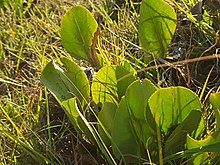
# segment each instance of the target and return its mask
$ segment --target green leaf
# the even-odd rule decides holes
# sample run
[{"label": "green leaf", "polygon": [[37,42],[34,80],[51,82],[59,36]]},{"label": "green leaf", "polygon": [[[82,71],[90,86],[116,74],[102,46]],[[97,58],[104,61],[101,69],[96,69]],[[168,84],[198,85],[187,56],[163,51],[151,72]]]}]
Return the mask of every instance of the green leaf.
[{"label": "green leaf", "polygon": [[176,27],[176,15],[174,9],[168,4],[162,0],[143,0],[141,4],[140,14],[139,33],[140,43],[143,48],[144,49],[149,52],[156,56],[162,57],[166,57],[168,53],[166,52],[168,52],[167,48],[171,41],[175,31]]},{"label": "green leaf", "polygon": [[76,98],[72,98],[62,102],[61,106],[62,105],[65,109],[65,113],[66,112],[70,120],[77,130],[81,130],[84,134],[98,146],[100,150],[103,154],[107,160],[110,165],[116,165],[116,163],[111,154],[95,129],[87,120],[83,115],[79,109],[77,105],[77,103]]},{"label": "green leaf", "polygon": [[[112,126],[116,111],[117,106],[114,104],[110,102],[105,102],[102,108],[102,109],[99,114],[98,117],[101,123],[100,122],[98,127],[99,133],[106,145],[109,146],[111,145],[111,138],[110,138],[112,130]],[[106,130],[108,132],[105,132]],[[105,131],[103,130],[105,129]],[[104,129],[103,128],[104,126]]]},{"label": "green leaf", "polygon": [[137,75],[137,72],[136,71],[129,62],[130,61],[125,60],[122,62],[122,66],[130,72],[134,74],[132,75]]},{"label": "green leaf", "polygon": [[198,97],[197,97],[195,93],[186,88],[182,87],[172,87],[168,88],[162,88],[157,90],[150,98],[148,103],[153,116],[157,124],[162,130],[166,135],[170,129],[175,126],[176,126],[185,120],[192,110],[201,109],[201,104]]},{"label": "green leaf", "polygon": [[[209,152],[215,152],[219,153],[220,151],[220,144],[218,141],[217,143],[211,144],[206,146],[194,148],[192,149],[190,149],[176,153],[172,155],[170,155],[165,158],[164,157],[164,162],[168,162],[174,159],[181,158],[183,158],[185,156],[193,155],[197,154],[199,156],[202,154]],[[192,163],[194,164],[193,165],[210,164],[209,161],[210,163],[209,159],[210,159],[210,155],[206,154],[206,156],[209,156],[208,160],[207,162],[207,157],[205,157],[201,159],[201,158],[200,156],[200,160],[204,160],[203,161],[199,162]],[[188,164],[193,164],[190,162],[189,161],[191,160],[187,160],[188,162]],[[206,163],[205,161],[206,159]]]},{"label": "green leaf", "polygon": [[218,130],[216,131],[202,140],[196,140],[191,137],[188,134],[187,139],[187,141],[186,146],[188,150],[185,151],[186,154],[192,154],[193,156],[193,160],[192,158],[193,164],[204,164],[205,160],[207,160],[211,158],[209,154],[206,152],[220,152],[220,148],[217,148],[217,146],[220,147],[219,145],[220,143],[220,131]]},{"label": "green leaf", "polygon": [[218,93],[214,93],[210,94],[210,101],[214,108],[216,109],[220,109],[220,92]]},{"label": "green leaf", "polygon": [[[195,133],[200,123],[202,114],[201,111],[197,110],[194,110],[190,112],[190,113],[184,121],[179,125],[177,127],[171,134],[168,138],[165,143],[165,147],[164,152],[166,157],[167,156],[171,154],[173,154],[180,151],[184,150],[186,141],[186,138],[188,134],[191,135],[194,131]],[[203,127],[204,129],[204,124]]]},{"label": "green leaf", "polygon": [[77,6],[72,8],[64,15],[61,25],[61,40],[64,47],[73,57],[79,60],[83,59],[88,61],[95,66],[99,66],[99,62],[95,54],[92,54],[94,43],[93,39],[98,36],[94,34],[98,31],[98,25],[95,19],[89,11],[85,8],[81,6]]},{"label": "green leaf", "polygon": [[71,84],[70,91],[70,92],[75,95],[80,102],[82,106],[87,105],[89,101],[90,93],[90,84],[88,79],[85,73],[76,63],[71,60],[70,60],[67,58],[62,58],[60,59],[63,64],[63,68],[65,69],[65,73],[67,77],[67,78]]},{"label": "green leaf", "polygon": [[53,62],[55,61],[51,61],[51,62],[47,64],[42,73],[41,79],[42,79],[43,84],[47,87],[54,96],[60,103],[63,101],[73,97],[71,93],[67,91],[69,91],[68,87],[65,85],[66,81],[65,79],[63,80],[64,75],[63,77],[64,72],[58,65]]},{"label": "green leaf", "polygon": [[82,133],[86,134],[87,138],[89,138],[94,141],[93,137],[86,125],[83,121],[80,115],[81,111],[80,113],[78,106],[77,105],[76,97],[72,98],[62,102],[61,104],[65,111],[65,112],[69,118],[75,129],[76,130],[82,134]]},{"label": "green leaf", "polygon": [[[195,148],[202,147],[210,145],[217,143],[220,143],[220,130],[218,130],[214,132],[210,135],[205,138],[206,139],[200,140],[196,140],[191,137],[188,134],[187,139],[187,149],[191,149]],[[211,150],[210,152],[212,152]],[[213,152],[215,152],[214,150]]]},{"label": "green leaf", "polygon": [[[106,66],[100,69],[97,73],[93,80],[91,91],[92,91],[92,95],[93,99],[96,104],[101,103],[103,104],[105,102],[111,102],[117,105],[120,100],[120,99],[125,93],[127,88],[136,78],[127,70],[123,67],[122,66],[118,66],[112,65],[114,66]],[[119,81],[119,79],[125,76],[128,75],[127,77]]]},{"label": "green leaf", "polygon": [[125,98],[127,102],[127,107],[132,119],[132,123],[134,127],[136,130],[136,134],[138,138],[142,140],[143,144],[150,143],[149,141],[149,137],[155,134],[155,130],[153,130],[155,127],[155,122],[150,112],[150,110],[148,106],[147,107],[147,102],[150,97],[157,89],[149,80],[145,79],[142,83],[140,80],[136,81],[129,86],[126,93]]},{"label": "green leaf", "polygon": [[216,143],[201,147],[196,148],[189,150],[184,151],[185,154],[193,154],[201,152],[220,152],[220,142],[216,142]]},{"label": "green leaf", "polygon": [[60,58],[63,63],[63,69],[53,62],[48,63],[46,67],[44,69],[42,73],[42,82],[58,100],[60,103],[66,100],[75,96],[76,96],[81,105],[84,106],[89,102],[90,91],[90,87],[89,82],[86,75],[82,69],[74,62],[66,58]]},{"label": "green leaf", "polygon": [[217,129],[220,129],[220,92],[218,93],[214,93],[210,94],[210,101],[215,111],[215,115],[217,122]]},{"label": "green leaf", "polygon": [[[135,131],[133,127],[132,121],[131,121],[129,112],[128,110],[126,101],[124,97],[123,96],[116,112],[115,117],[112,128],[112,146],[113,152],[116,157],[120,157],[120,156],[124,157],[124,155],[128,155],[130,154],[138,157],[139,159],[142,155],[143,147],[140,143],[140,141],[137,137]],[[136,158],[134,161],[133,159],[126,163],[133,163],[137,161]]]},{"label": "green leaf", "polygon": [[[148,80],[141,82],[138,80],[131,84],[128,88],[126,93],[119,105],[116,112],[112,128],[112,145],[114,154],[118,157],[124,155],[131,154],[138,157],[145,156],[145,152],[144,148],[148,140],[154,139],[155,134],[155,130],[150,127],[150,125],[146,119],[147,102],[149,97],[156,91],[156,87]],[[129,159],[126,163],[134,163],[138,159]]]}]

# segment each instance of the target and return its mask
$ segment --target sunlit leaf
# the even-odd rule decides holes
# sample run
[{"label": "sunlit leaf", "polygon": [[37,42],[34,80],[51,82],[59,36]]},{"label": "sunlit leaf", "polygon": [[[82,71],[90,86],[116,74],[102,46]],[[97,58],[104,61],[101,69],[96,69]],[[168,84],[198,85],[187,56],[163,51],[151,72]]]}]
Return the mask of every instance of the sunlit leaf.
[{"label": "sunlit leaf", "polygon": [[165,1],[161,0],[143,0],[141,3],[140,16],[139,31],[139,35],[141,46],[147,51],[151,53],[156,56],[162,57],[166,57],[168,54],[168,49],[167,51],[168,46],[170,43],[174,34],[176,27],[176,15],[174,9],[168,4]]},{"label": "sunlit leaf", "polygon": [[202,140],[198,140],[194,139],[188,135],[187,138],[186,146],[188,150],[186,151],[185,152],[185,153],[190,154],[192,154],[194,158],[190,161],[193,161],[194,164],[202,164],[210,158],[210,154],[209,156],[208,152],[220,152],[220,148],[216,148],[219,147],[220,141],[220,130],[216,131]]},{"label": "sunlit leaf", "polygon": [[220,129],[220,92],[218,93],[214,93],[210,94],[210,101],[215,111],[215,115],[217,122],[217,129]]},{"label": "sunlit leaf", "polygon": [[[103,104],[105,102],[111,102],[117,105],[120,100],[120,98],[125,94],[127,87],[137,78],[127,70],[123,67],[114,65],[115,66],[106,66],[100,69],[94,78],[93,81],[91,91],[92,89],[92,95],[93,99],[96,104],[101,103]],[[125,78],[119,81],[120,78],[124,77],[125,75]]]},{"label": "sunlit leaf", "polygon": [[168,132],[171,127],[176,126],[185,120],[186,118],[191,112],[193,110],[201,109],[201,104],[198,97],[197,97],[195,93],[188,89],[183,87],[172,87],[168,88],[163,88],[159,89],[150,97],[149,102],[149,106],[153,116],[157,124],[162,130],[166,135]]},{"label": "sunlit leaf", "polygon": [[77,60],[83,59],[88,61],[95,66],[98,66],[99,64],[98,58],[95,55],[94,50],[95,42],[97,37],[96,33],[98,29],[98,25],[95,19],[92,15],[87,9],[82,6],[76,6],[72,8],[64,15],[61,25],[61,40],[64,47],[74,58],[79,59]]},{"label": "sunlit leaf", "polygon": [[70,120],[73,125],[75,129],[81,133],[86,134],[87,137],[93,140],[94,140],[92,136],[92,135],[87,127],[83,121],[80,115],[81,112],[80,112],[78,107],[77,104],[76,98],[72,98],[62,102],[62,104],[61,104]]}]

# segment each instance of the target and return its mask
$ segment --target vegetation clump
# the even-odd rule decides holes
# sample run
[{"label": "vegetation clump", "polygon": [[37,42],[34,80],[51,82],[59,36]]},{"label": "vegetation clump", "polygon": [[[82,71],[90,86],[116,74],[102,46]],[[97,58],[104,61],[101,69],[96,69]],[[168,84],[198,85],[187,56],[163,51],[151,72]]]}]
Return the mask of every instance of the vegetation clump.
[{"label": "vegetation clump", "polygon": [[219,19],[218,0],[212,0],[212,4],[204,0],[196,2],[188,0],[181,1],[165,0],[109,1],[97,3],[97,1],[81,1],[77,2],[65,1],[14,1],[6,0],[0,2],[1,20],[0,24],[2,31],[0,35],[0,115],[0,159],[3,164],[144,164],[217,164],[219,160],[220,145],[219,136],[219,111],[220,107],[219,80],[220,76],[218,61],[220,57],[218,50],[219,44]]}]

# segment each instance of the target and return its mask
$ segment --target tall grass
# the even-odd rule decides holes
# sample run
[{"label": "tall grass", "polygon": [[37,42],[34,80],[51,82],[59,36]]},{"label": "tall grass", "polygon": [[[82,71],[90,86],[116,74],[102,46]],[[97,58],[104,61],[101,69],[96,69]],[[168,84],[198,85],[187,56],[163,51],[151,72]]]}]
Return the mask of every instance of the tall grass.
[{"label": "tall grass", "polygon": [[[51,109],[54,108],[53,112],[60,111],[55,101],[51,101],[50,96],[44,89],[41,84],[40,75],[42,70],[48,61],[66,55],[66,53],[61,46],[59,34],[60,22],[63,15],[70,6],[62,1],[42,1],[22,9],[17,7],[12,0],[8,8],[0,8],[0,25],[1,29],[0,38],[0,65],[1,69],[0,74],[0,144],[0,161],[4,164],[65,164],[68,159],[61,156],[63,151],[55,145],[60,141],[66,139],[69,133],[69,125],[62,119],[56,119],[57,123],[51,123]],[[58,129],[60,132],[55,135],[51,129]]]}]

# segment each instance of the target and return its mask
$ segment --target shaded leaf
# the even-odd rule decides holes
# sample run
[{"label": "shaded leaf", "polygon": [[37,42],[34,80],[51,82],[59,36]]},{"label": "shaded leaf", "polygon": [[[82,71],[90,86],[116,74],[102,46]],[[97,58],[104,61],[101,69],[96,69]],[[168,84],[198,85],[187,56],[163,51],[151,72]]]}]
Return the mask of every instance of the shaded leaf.
[{"label": "shaded leaf", "polygon": [[75,96],[76,96],[78,100],[81,104],[82,106],[86,105],[89,101],[90,89],[89,82],[86,75],[82,69],[74,62],[66,58],[60,58],[63,63],[63,68],[59,67],[58,65],[53,62],[48,63],[46,67],[44,69],[42,73],[42,82],[58,100],[60,102],[64,101]]},{"label": "shaded leaf", "polygon": [[145,144],[146,144],[149,139],[149,137],[155,134],[155,130],[153,130],[155,127],[155,122],[150,112],[150,110],[148,106],[147,107],[147,102],[150,97],[157,89],[149,80],[146,79],[142,82],[138,80],[131,84],[128,88],[125,96],[128,110],[131,116],[130,119],[132,119],[132,123],[135,129],[136,133],[136,135],[140,138],[144,145]]},{"label": "shaded leaf", "polygon": [[136,71],[129,62],[125,60],[124,62],[123,60],[122,66],[130,72],[134,74],[132,75],[137,75],[137,72]]},{"label": "shaded leaf", "polygon": [[[124,155],[131,154],[139,158],[146,155],[144,148],[146,144],[149,139],[154,139],[155,134],[155,130],[152,129],[146,119],[147,103],[149,97],[156,91],[156,87],[148,80],[141,82],[138,80],[131,84],[128,88],[126,93],[119,105],[116,112],[112,128],[112,145],[114,154],[118,157]],[[127,159],[127,163],[134,163],[139,160],[130,158],[129,160]],[[148,143],[150,144],[152,142],[152,141]]]},{"label": "shaded leaf", "polygon": [[79,110],[77,104],[75,96],[74,98],[72,98],[62,102],[62,104],[61,104],[65,111],[65,112],[69,118],[75,129],[82,134],[86,134],[87,138],[88,138],[94,141],[93,137],[86,125],[83,121],[80,115],[81,112]]},{"label": "shaded leaf", "polygon": [[[190,112],[190,113],[184,121],[179,125],[177,127],[171,134],[168,138],[165,143],[164,153],[168,156],[168,155],[176,153],[176,152],[184,150],[186,141],[186,138],[188,134],[191,135],[194,131],[195,133],[200,123],[202,114],[201,111],[197,110],[194,110]],[[204,124],[203,127],[204,129]]]},{"label": "shaded leaf", "polygon": [[[141,150],[143,150],[143,146],[140,143],[139,138],[138,140],[132,124],[128,110],[125,98],[123,96],[116,112],[115,117],[112,128],[112,146],[113,152],[116,157],[125,157],[122,155],[126,155],[129,154],[134,155],[140,158],[141,156]],[[136,158],[134,161],[133,159],[126,163],[137,163],[136,160],[137,162]]]},{"label": "shaded leaf", "polygon": [[[99,132],[100,135],[107,146],[110,146],[111,144],[111,138],[108,137],[111,136],[112,129],[112,125],[114,120],[115,115],[117,106],[114,104],[110,102],[105,102],[103,105],[102,109],[99,114],[98,117],[101,122],[102,126],[99,124],[98,128]],[[104,126],[105,131],[104,131],[103,128]],[[107,133],[108,133],[110,135],[107,135]],[[106,130],[107,132],[106,134],[106,131],[105,133]]]}]

